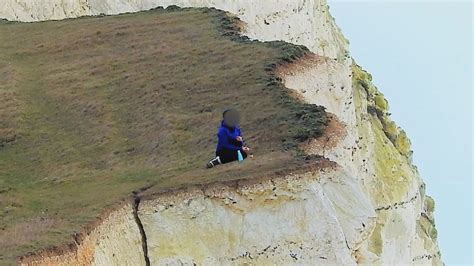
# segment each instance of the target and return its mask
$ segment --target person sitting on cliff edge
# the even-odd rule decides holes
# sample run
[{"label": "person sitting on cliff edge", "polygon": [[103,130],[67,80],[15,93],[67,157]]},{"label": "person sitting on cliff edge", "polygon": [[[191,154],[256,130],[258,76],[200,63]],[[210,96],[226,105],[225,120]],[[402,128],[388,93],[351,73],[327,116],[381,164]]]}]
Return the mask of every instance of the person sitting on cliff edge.
[{"label": "person sitting on cliff edge", "polygon": [[216,157],[210,160],[207,164],[207,168],[211,168],[217,165],[226,163],[234,161],[241,161],[247,158],[247,154],[250,150],[245,144],[239,127],[240,119],[240,114],[237,110],[233,109],[227,109],[222,113],[223,119],[217,133],[218,141],[216,152]]}]

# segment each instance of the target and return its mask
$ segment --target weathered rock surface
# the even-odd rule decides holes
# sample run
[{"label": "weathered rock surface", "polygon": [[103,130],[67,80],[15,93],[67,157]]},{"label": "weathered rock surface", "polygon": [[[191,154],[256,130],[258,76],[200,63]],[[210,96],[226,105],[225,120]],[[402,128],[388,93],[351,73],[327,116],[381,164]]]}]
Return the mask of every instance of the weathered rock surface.
[{"label": "weathered rock surface", "polygon": [[[155,199],[143,201],[135,214],[131,205],[113,213],[73,250],[60,256],[49,256],[23,262],[43,264],[88,264],[105,265],[129,263],[135,265],[145,264],[145,256],[152,265],[209,264],[348,264],[442,264],[436,238],[433,216],[434,202],[424,194],[424,184],[411,162],[410,143],[404,131],[396,126],[389,118],[387,101],[371,82],[371,76],[356,65],[348,54],[348,44],[330,16],[326,2],[322,0],[292,1],[194,0],[5,0],[0,8],[0,17],[11,20],[32,21],[69,18],[86,15],[113,14],[143,10],[172,4],[185,7],[215,7],[237,15],[245,24],[245,34],[260,41],[281,40],[306,46],[315,54],[278,70],[287,87],[299,93],[305,101],[325,106],[334,115],[325,136],[308,144],[307,152],[322,155],[336,163],[317,172],[274,179],[270,177],[259,180],[240,181],[234,187],[216,183],[203,189],[195,187],[162,195]],[[146,235],[146,257],[143,247]]]},{"label": "weathered rock surface", "polygon": [[[187,263],[192,264],[212,265],[252,263],[261,264],[304,264],[319,263],[354,264],[348,245],[356,245],[369,235],[364,234],[362,224],[374,223],[375,215],[374,210],[361,208],[357,206],[369,206],[368,199],[363,194],[360,186],[345,176],[340,176],[340,171],[328,168],[317,173],[289,176],[283,178],[241,181],[234,187],[224,186],[217,184],[201,190],[195,189],[168,194],[156,200],[146,201],[140,209],[139,213],[146,232],[155,232],[147,235],[150,261],[154,265]],[[344,213],[337,212],[340,208],[348,211]]]}]

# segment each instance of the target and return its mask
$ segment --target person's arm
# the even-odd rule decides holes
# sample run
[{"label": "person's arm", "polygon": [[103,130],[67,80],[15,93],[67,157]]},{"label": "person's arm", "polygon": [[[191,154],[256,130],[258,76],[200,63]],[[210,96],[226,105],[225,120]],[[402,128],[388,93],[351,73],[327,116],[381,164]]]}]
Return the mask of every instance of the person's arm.
[{"label": "person's arm", "polygon": [[239,141],[241,144],[241,149],[245,152],[249,152],[250,150],[250,148],[246,146],[245,142],[244,142],[242,134],[240,129],[238,127],[238,134],[240,139]]},{"label": "person's arm", "polygon": [[238,140],[239,136],[241,138],[239,135],[237,138],[233,138],[232,136],[229,136],[229,143],[232,143],[230,144],[240,147],[244,146],[243,145],[243,140]]},{"label": "person's arm", "polygon": [[219,141],[222,147],[228,149],[234,150],[238,150],[243,146],[243,142],[240,142],[233,138],[233,136],[231,136],[227,130],[223,129],[221,129],[220,131],[219,129],[218,135]]},{"label": "person's arm", "polygon": [[240,128],[237,127],[236,129],[237,131],[237,137],[235,138],[232,137],[231,139],[231,143],[237,146],[241,146],[240,147],[244,146],[244,143],[242,135]]}]

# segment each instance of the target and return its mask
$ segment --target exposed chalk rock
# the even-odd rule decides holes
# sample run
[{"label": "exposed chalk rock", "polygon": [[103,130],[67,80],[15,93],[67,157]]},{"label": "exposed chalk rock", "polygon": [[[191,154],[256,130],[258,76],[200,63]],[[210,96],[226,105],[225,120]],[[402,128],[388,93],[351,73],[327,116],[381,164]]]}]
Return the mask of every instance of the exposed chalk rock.
[{"label": "exposed chalk rock", "polygon": [[313,263],[350,265],[355,263],[352,257],[352,249],[364,241],[368,236],[363,228],[363,224],[374,224],[376,215],[360,186],[347,176],[341,176],[339,170],[323,168],[321,172],[290,176],[284,178],[241,181],[234,187],[217,184],[201,190],[191,189],[165,195],[156,200],[145,201],[139,211],[140,218],[147,233],[150,262],[154,265],[187,263],[205,265],[242,264],[246,263],[265,264],[309,264]]}]

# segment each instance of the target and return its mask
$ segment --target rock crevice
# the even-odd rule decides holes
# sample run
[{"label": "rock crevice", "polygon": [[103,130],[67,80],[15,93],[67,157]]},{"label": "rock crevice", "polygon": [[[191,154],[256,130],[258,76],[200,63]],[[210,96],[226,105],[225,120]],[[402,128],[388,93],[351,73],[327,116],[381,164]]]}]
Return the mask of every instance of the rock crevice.
[{"label": "rock crevice", "polygon": [[150,260],[148,256],[148,249],[147,236],[142,223],[138,214],[139,205],[141,200],[139,196],[135,195],[134,198],[133,211],[133,215],[138,228],[140,233],[141,240],[144,258],[145,264],[147,266],[151,265],[150,264]]}]

